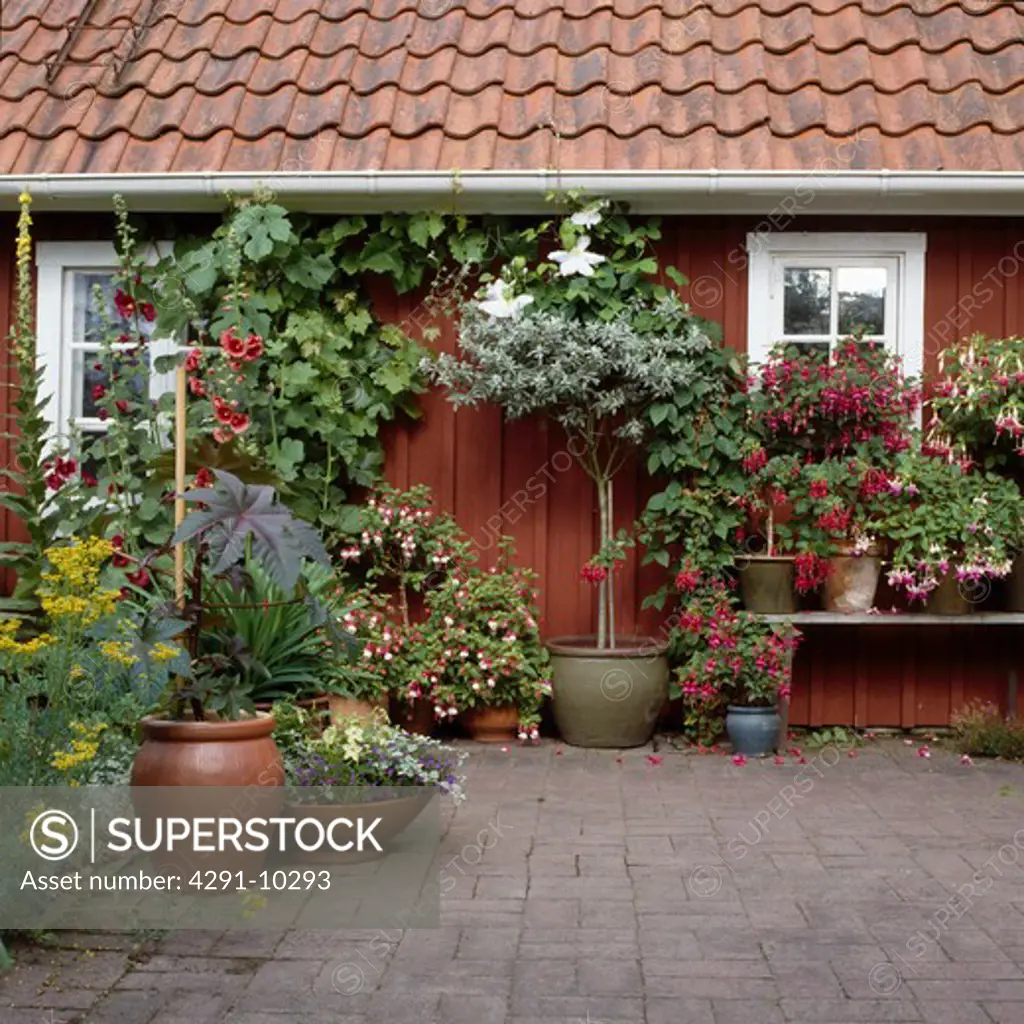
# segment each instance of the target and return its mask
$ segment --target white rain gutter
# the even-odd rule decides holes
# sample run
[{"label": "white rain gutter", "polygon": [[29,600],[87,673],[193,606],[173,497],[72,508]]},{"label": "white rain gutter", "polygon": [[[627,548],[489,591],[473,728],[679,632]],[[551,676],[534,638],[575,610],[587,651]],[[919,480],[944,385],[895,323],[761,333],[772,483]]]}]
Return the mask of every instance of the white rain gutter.
[{"label": "white rain gutter", "polygon": [[271,189],[283,203],[315,212],[393,211],[431,208],[478,212],[537,212],[544,209],[546,193],[573,189],[621,200],[639,213],[760,214],[786,220],[800,214],[991,214],[1024,216],[1024,172],[842,171],[821,168],[798,172],[725,170],[691,171],[468,171],[464,172],[344,171],[257,173],[218,173],[23,175],[0,175],[0,209],[13,209],[19,193],[27,189],[36,200],[36,211],[109,210],[112,193],[124,194],[132,209],[169,212],[220,209],[226,192],[246,194],[261,186]]}]

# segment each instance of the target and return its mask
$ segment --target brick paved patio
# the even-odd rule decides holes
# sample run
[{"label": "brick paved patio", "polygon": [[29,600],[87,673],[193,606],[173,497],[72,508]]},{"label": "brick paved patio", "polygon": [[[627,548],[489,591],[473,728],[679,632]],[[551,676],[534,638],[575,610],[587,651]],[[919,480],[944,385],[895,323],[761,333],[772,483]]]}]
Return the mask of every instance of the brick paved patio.
[{"label": "brick paved patio", "polygon": [[[60,936],[61,948],[20,952],[19,967],[0,981],[0,1020],[5,1024],[371,1024],[586,1024],[754,1024],[912,1021],[933,1024],[1022,1024],[1024,1009],[1024,767],[983,763],[971,769],[939,750],[926,760],[897,740],[862,748],[855,759],[831,749],[808,765],[757,763],[737,768],[726,758],[689,756],[668,750],[656,765],[645,750],[621,754],[585,752],[548,743],[534,749],[472,748],[469,802],[450,818],[445,846],[450,865],[441,930],[409,932],[180,933],[133,949],[131,936]],[[480,831],[497,826],[503,837],[477,842]]]}]

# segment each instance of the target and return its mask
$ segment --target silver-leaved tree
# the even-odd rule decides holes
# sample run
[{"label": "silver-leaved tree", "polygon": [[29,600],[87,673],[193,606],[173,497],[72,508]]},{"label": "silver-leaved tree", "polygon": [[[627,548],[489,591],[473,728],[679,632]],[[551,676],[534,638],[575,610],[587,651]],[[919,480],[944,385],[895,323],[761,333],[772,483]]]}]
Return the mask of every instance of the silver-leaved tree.
[{"label": "silver-leaved tree", "polygon": [[[601,201],[583,205],[577,200],[567,216],[504,238],[509,252],[534,251],[534,257],[514,256],[495,279],[461,309],[457,354],[442,354],[426,368],[434,381],[444,387],[455,407],[491,403],[500,406],[510,420],[543,413],[562,426],[569,438],[569,450],[597,488],[601,545],[583,572],[598,585],[598,648],[615,648],[616,616],[612,573],[631,541],[625,530],[615,531],[613,482],[631,451],[645,440],[645,408],[698,384],[707,364],[706,354],[715,344],[704,322],[658,278],[659,265],[652,244],[661,236],[656,220],[636,225]],[[679,285],[686,282],[672,267],[664,273]]]}]

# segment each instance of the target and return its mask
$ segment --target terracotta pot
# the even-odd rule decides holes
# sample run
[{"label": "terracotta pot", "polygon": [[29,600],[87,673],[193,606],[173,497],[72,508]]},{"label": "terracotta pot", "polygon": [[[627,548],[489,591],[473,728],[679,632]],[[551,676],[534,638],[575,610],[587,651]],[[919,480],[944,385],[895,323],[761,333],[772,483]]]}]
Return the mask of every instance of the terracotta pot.
[{"label": "terracotta pot", "polygon": [[410,701],[396,697],[392,699],[391,712],[392,720],[403,729],[410,733],[423,736],[433,736],[436,720],[432,702],[421,698]]},{"label": "terracotta pot", "polygon": [[870,551],[860,555],[845,554],[834,556],[830,559],[831,569],[825,581],[824,594],[824,607],[826,611],[847,613],[868,611],[872,607],[881,572],[881,558],[879,554]]},{"label": "terracotta pot", "polygon": [[668,667],[664,644],[635,637],[617,639],[615,648],[598,648],[594,636],[559,638],[548,643],[553,669],[553,710],[556,723],[565,742],[574,746],[598,748],[624,748],[640,746],[649,741],[668,698]]},{"label": "terracotta pot", "polygon": [[275,722],[269,714],[258,712],[255,717],[234,721],[175,721],[157,716],[146,717],[140,722],[144,741],[135,758],[131,779],[131,786],[212,786],[229,787],[252,786],[282,786],[284,782],[283,764],[272,735]]},{"label": "terracotta pot", "polygon": [[327,700],[331,724],[337,725],[344,720],[357,720],[367,722],[374,720],[381,710],[388,711],[388,699],[386,695],[372,700],[365,700],[348,698],[335,694],[327,694]]},{"label": "terracotta pot", "polygon": [[512,705],[503,705],[489,706],[483,705],[477,708],[467,709],[461,713],[460,720],[474,741],[485,743],[505,743],[515,741],[518,733],[518,709]]},{"label": "terracotta pot", "polygon": [[938,615],[962,615],[969,614],[972,610],[972,604],[965,595],[953,570],[943,576],[938,586],[928,596],[925,607],[926,612]]},{"label": "terracotta pot", "polygon": [[746,609],[757,614],[789,614],[797,611],[797,602],[793,584],[794,576],[793,560],[791,556],[748,555],[737,559],[741,595]]},{"label": "terracotta pot", "polygon": [[[155,716],[142,719],[143,742],[135,758],[131,779],[134,810],[151,842],[156,818],[179,817],[193,818],[231,816],[245,821],[278,815],[284,799],[284,773],[280,754],[271,735],[275,724],[271,715],[260,713],[253,717],[237,721],[174,721]],[[196,870],[259,871],[265,856],[263,852],[229,850],[221,853],[196,853],[179,848],[170,853],[156,853],[151,856],[160,872],[191,876]],[[226,793],[223,786],[239,790],[239,794]]]},{"label": "terracotta pot", "polygon": [[[409,795],[386,800],[321,804],[287,803],[284,816],[300,818],[315,818],[326,827],[335,819],[346,818],[353,822],[355,818],[381,818],[381,822],[373,829],[373,834],[384,852],[368,847],[362,850],[338,851],[331,848],[307,852],[295,846],[288,849],[287,860],[303,863],[353,864],[382,858],[389,852],[388,843],[402,833],[428,805],[433,791],[409,788]],[[347,829],[341,833],[347,840],[349,833]]]}]

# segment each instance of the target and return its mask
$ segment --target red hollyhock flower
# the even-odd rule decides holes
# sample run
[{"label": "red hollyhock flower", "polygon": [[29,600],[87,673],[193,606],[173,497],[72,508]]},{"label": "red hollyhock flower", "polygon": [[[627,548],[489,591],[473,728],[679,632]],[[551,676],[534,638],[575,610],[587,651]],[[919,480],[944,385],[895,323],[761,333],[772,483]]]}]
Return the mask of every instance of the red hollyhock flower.
[{"label": "red hollyhock flower", "polygon": [[54,472],[50,473],[44,477],[47,488],[55,491],[60,489],[65,481],[64,477]]},{"label": "red hollyhock flower", "polygon": [[215,417],[219,423],[226,425],[231,425],[234,415],[230,406],[220,398],[215,397],[213,401]]},{"label": "red hollyhock flower", "polygon": [[207,467],[202,467],[196,473],[194,479],[194,484],[196,488],[206,488],[212,486],[214,482],[214,478],[212,472]]},{"label": "red hollyhock flower", "polygon": [[155,320],[156,316],[156,311],[154,305],[149,302],[144,302],[139,307],[140,314],[146,321],[151,322]]},{"label": "red hollyhock flower", "polygon": [[126,574],[126,579],[132,584],[137,587],[144,588],[149,585],[151,578],[148,570],[144,567],[140,567],[136,571]]},{"label": "red hollyhock flower", "polygon": [[262,337],[255,333],[251,333],[246,340],[246,351],[245,356],[246,360],[251,361],[257,359],[263,354],[264,348],[264,342]]},{"label": "red hollyhock flower", "polygon": [[185,368],[190,373],[196,372],[200,367],[202,355],[200,348],[194,348],[189,351],[185,361]]},{"label": "red hollyhock flower", "polygon": [[234,359],[239,359],[244,358],[247,350],[247,342],[236,334],[233,327],[221,333],[220,344],[225,355]]},{"label": "red hollyhock flower", "polygon": [[136,309],[136,304],[134,298],[126,294],[121,288],[116,289],[113,301],[119,315],[123,318],[127,318],[133,315]]},{"label": "red hollyhock flower", "polygon": [[233,435],[230,430],[223,428],[216,428],[213,432],[214,440],[221,444],[227,443],[231,439]]},{"label": "red hollyhock flower", "polygon": [[129,410],[129,405],[127,401],[123,400],[118,400],[114,403],[118,411],[123,414],[127,414]]},{"label": "red hollyhock flower", "polygon": [[235,412],[231,418],[231,428],[236,433],[243,433],[248,430],[250,423],[250,417],[245,412]]},{"label": "red hollyhock flower", "polygon": [[83,470],[81,476],[82,484],[87,487],[96,487],[98,483],[97,478],[87,471]]},{"label": "red hollyhock flower", "polygon": [[189,392],[196,397],[205,397],[207,393],[205,385],[201,378],[193,376],[188,377]]},{"label": "red hollyhock flower", "polygon": [[100,401],[106,393],[106,389],[104,385],[97,383],[92,387],[92,393],[93,401],[96,402]]}]

